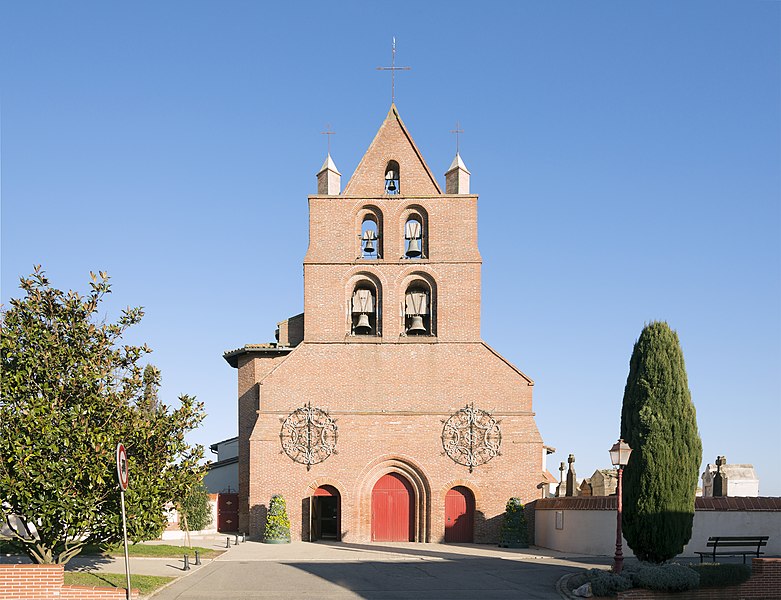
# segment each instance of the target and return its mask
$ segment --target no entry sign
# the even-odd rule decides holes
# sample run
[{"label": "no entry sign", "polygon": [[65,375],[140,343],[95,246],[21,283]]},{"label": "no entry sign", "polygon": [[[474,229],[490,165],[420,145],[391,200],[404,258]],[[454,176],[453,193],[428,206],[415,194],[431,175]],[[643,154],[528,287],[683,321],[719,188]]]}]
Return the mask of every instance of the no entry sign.
[{"label": "no entry sign", "polygon": [[120,487],[124,492],[128,487],[128,467],[126,450],[123,444],[119,443],[116,448],[116,460],[117,474]]}]

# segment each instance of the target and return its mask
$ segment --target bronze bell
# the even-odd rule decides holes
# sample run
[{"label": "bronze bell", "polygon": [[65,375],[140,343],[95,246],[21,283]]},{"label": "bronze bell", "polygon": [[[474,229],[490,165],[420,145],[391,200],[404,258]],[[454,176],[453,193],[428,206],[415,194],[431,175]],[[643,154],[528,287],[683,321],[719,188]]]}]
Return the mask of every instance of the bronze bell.
[{"label": "bronze bell", "polygon": [[406,251],[406,257],[418,257],[422,255],[421,246],[421,242],[419,238],[413,238],[409,240],[408,247]]},{"label": "bronze bell", "polygon": [[357,334],[367,334],[371,333],[371,327],[367,313],[360,313],[358,320],[354,328],[354,332]]},{"label": "bronze bell", "polygon": [[407,328],[407,333],[413,334],[414,333],[423,334],[427,332],[426,328],[423,321],[423,317],[420,315],[412,315],[410,325],[408,329]]}]

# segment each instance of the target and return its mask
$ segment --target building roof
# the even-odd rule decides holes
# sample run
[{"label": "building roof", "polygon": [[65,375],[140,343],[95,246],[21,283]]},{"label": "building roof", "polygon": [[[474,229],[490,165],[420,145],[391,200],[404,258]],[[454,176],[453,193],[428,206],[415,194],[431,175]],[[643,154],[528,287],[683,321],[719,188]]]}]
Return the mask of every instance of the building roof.
[{"label": "building roof", "polygon": [[239,357],[250,354],[271,355],[271,356],[289,354],[295,348],[289,347],[282,347],[270,343],[268,344],[249,344],[237,349],[224,352],[223,357],[233,368],[237,368]]},{"label": "building roof", "polygon": [[235,437],[228,438],[212,444],[209,447],[212,452],[217,452],[217,447],[222,444],[224,444],[230,442],[238,441],[238,436],[233,436]]},{"label": "building roof", "polygon": [[471,174],[465,165],[458,152],[457,152],[451,164],[446,173],[448,173],[453,170],[459,168],[469,174]]},{"label": "building roof", "polygon": [[324,171],[329,170],[334,172],[339,175],[341,175],[332,159],[332,158],[329,152],[321,168],[318,172],[318,175]]}]

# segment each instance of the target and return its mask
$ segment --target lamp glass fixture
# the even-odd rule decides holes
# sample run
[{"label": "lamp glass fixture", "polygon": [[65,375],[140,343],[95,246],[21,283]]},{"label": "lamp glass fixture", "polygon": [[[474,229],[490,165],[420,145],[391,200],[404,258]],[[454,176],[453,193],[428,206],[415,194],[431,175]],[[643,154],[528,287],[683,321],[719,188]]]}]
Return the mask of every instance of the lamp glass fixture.
[{"label": "lamp glass fixture", "polygon": [[627,465],[630,456],[632,451],[631,447],[622,439],[618,439],[620,440],[614,444],[610,450],[611,461],[613,465],[622,467]]}]

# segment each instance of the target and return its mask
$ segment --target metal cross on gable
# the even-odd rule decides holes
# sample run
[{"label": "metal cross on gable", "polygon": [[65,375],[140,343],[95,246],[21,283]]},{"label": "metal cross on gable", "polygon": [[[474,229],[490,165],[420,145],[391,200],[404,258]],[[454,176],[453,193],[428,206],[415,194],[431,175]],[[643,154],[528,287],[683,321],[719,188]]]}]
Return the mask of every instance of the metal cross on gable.
[{"label": "metal cross on gable", "polygon": [[395,103],[395,72],[403,70],[411,70],[411,67],[407,66],[403,67],[395,67],[396,46],[395,35],[392,40],[392,63],[390,67],[377,67],[376,70],[385,71],[391,71],[392,79],[392,103]]},{"label": "metal cross on gable", "polygon": [[459,152],[459,146],[460,138],[459,134],[464,133],[464,130],[460,128],[460,123],[461,122],[457,121],[455,130],[450,130],[450,133],[452,133],[456,135],[457,148],[457,155]]},{"label": "metal cross on gable", "polygon": [[336,132],[332,131],[331,129],[331,125],[326,123],[326,127],[325,131],[319,132],[322,134],[327,136],[327,149],[329,156],[330,154],[330,137],[336,133]]}]

